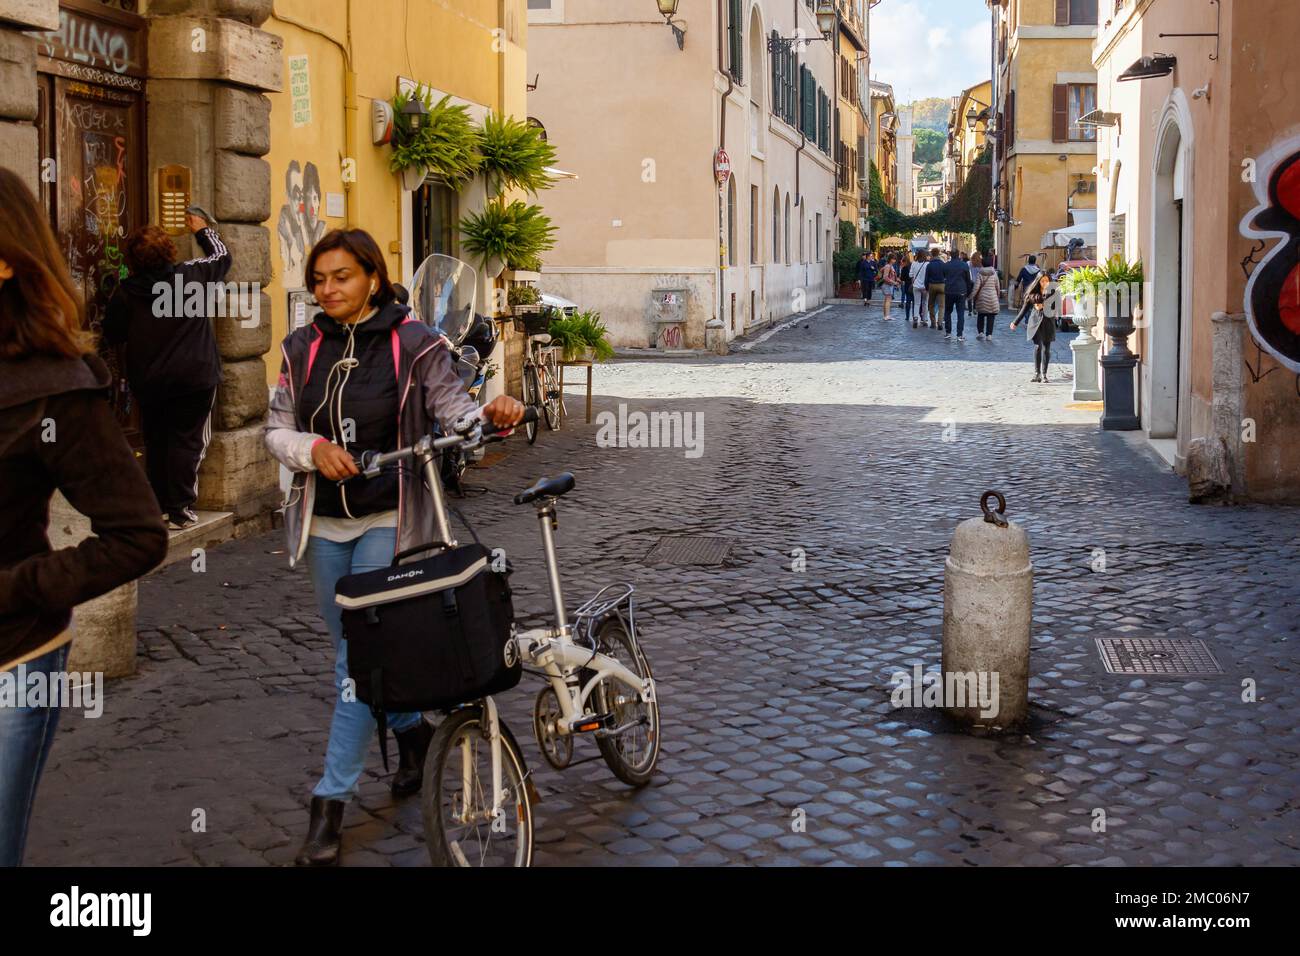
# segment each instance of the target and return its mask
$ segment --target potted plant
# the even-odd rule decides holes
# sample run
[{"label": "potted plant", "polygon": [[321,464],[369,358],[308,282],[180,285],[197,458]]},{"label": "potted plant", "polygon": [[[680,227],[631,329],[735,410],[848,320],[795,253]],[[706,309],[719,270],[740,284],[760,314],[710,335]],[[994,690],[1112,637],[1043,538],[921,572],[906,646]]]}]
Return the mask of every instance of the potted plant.
[{"label": "potted plant", "polygon": [[1143,280],[1143,268],[1140,261],[1128,262],[1120,254],[1116,254],[1095,270],[1097,309],[1104,319],[1105,333],[1112,337],[1112,351],[1128,353],[1127,338],[1134,332],[1134,311],[1141,303],[1141,292]]},{"label": "potted plant", "polygon": [[[1081,345],[1091,341],[1091,330],[1097,319],[1097,304],[1101,270],[1094,266],[1084,266],[1067,271],[1058,282],[1058,292],[1063,297],[1069,297],[1073,304],[1069,317],[1081,332]],[[1064,302],[1060,311],[1064,314]]]},{"label": "potted plant", "polygon": [[539,206],[526,204],[518,199],[507,204],[502,197],[488,201],[482,212],[467,214],[459,223],[464,249],[481,258],[490,277],[495,278],[508,266],[519,270],[536,271],[540,270],[540,253],[553,247],[555,227]]},{"label": "potted plant", "polygon": [[[392,102],[394,110],[394,145],[389,169],[402,174],[404,188],[414,191],[431,173],[455,189],[473,177],[482,159],[478,149],[479,136],[472,123],[466,105],[451,105],[449,95],[434,104],[430,90],[419,86],[413,91],[399,93]],[[427,111],[417,132],[411,131],[409,117],[402,110],[413,97],[421,100]]]},{"label": "potted plant", "polygon": [[541,310],[541,293],[536,286],[524,284],[516,284],[507,291],[507,301],[515,316],[535,313]]},{"label": "potted plant", "polygon": [[554,185],[546,169],[555,163],[556,149],[544,139],[539,129],[515,118],[489,113],[479,131],[479,151],[482,156],[480,171],[486,178],[489,194],[494,196],[507,189],[514,188],[532,194]]},{"label": "potted plant", "polygon": [[565,361],[605,361],[614,356],[614,349],[608,338],[608,332],[597,311],[584,311],[568,315],[559,314],[551,320],[548,330],[553,344],[560,347]]}]

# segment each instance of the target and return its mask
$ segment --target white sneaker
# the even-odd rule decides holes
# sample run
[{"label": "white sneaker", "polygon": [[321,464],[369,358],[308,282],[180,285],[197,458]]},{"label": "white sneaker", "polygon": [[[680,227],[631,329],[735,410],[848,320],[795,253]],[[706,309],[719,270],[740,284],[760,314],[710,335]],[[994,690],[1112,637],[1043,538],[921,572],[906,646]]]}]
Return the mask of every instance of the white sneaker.
[{"label": "white sneaker", "polygon": [[983,341],[985,337],[983,333],[978,333],[977,336],[977,341]]},{"label": "white sneaker", "polygon": [[957,335],[957,341],[961,342],[965,342],[964,336],[959,335],[958,337]]}]

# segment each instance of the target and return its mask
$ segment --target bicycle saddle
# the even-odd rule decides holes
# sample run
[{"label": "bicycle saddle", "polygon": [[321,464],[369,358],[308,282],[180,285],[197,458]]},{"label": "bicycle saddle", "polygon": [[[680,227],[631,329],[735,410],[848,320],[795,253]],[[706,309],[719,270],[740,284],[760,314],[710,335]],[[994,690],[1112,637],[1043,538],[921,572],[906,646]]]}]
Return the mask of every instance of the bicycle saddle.
[{"label": "bicycle saddle", "polygon": [[530,502],[540,497],[546,497],[550,498],[562,496],[574,487],[575,481],[573,474],[566,472],[550,478],[541,478],[531,487],[515,496],[513,500],[515,504],[522,504]]},{"label": "bicycle saddle", "polygon": [[551,341],[551,336],[547,333],[540,333],[529,336],[530,340],[537,342],[543,345],[549,344]]}]

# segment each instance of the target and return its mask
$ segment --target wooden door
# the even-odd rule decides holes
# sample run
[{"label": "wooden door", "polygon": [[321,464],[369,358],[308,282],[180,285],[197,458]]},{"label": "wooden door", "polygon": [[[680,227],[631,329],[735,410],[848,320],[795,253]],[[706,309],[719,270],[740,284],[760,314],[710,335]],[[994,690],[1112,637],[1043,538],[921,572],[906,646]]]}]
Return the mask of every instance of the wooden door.
[{"label": "wooden door", "polygon": [[[57,174],[53,199],[57,235],[75,286],[81,292],[87,326],[99,334],[110,298],[127,275],[124,254],[125,239],[131,230],[144,223],[147,215],[145,155],[140,94],[53,76],[53,121],[51,125]],[[101,344],[101,353],[114,375],[113,403],[117,417],[133,446],[140,446],[139,413],[122,372],[121,355]]]}]

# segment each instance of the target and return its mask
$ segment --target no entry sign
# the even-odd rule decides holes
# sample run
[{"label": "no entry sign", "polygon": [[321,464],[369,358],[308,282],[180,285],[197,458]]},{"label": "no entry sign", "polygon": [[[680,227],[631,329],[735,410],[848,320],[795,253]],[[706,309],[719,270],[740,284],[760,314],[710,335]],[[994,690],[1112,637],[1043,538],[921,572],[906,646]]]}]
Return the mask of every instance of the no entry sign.
[{"label": "no entry sign", "polygon": [[720,186],[726,183],[731,174],[731,166],[730,159],[727,153],[724,149],[718,149],[715,154],[714,168],[717,181]]}]

